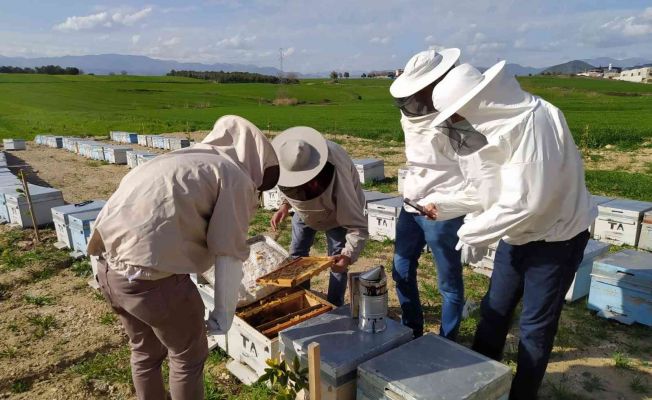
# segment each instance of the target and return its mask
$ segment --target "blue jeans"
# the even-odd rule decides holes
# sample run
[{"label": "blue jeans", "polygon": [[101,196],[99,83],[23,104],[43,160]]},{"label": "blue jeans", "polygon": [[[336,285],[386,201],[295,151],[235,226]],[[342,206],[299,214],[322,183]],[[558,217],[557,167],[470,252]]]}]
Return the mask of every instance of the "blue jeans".
[{"label": "blue jeans", "polygon": [[[316,230],[306,225],[301,219],[296,212],[292,218],[292,239],[290,249],[290,257],[303,257],[308,256],[316,234]],[[329,302],[338,307],[343,305],[347,284],[347,273],[336,273],[331,271],[330,275],[327,299]],[[336,227],[325,232],[326,236],[329,256],[340,254],[345,247],[347,230],[342,227]],[[309,281],[302,287],[309,288]]]},{"label": "blue jeans", "polygon": [[458,239],[457,232],[462,225],[464,217],[454,219],[446,221],[434,221],[402,209],[397,224],[393,269],[392,273],[402,311],[402,323],[412,329],[416,338],[423,334],[424,318],[418,290],[417,277],[418,261],[426,243],[431,249],[437,270],[438,287],[443,299],[440,335],[452,340],[456,339],[459,329],[464,303],[464,291],[461,258],[460,252],[455,250]]},{"label": "blue jeans", "polygon": [[481,304],[481,319],[477,328],[473,346],[474,350],[498,361],[502,360],[503,350],[515,308],[522,298],[523,304],[520,320],[520,339],[518,349],[517,371],[512,384],[510,399],[535,399],[544,376],[556,333],[565,295],[583,258],[583,253],[589,238],[589,231],[584,231],[572,239],[559,242],[549,242],[539,241],[517,246],[508,244],[501,240],[496,251],[493,272],[489,288]]}]

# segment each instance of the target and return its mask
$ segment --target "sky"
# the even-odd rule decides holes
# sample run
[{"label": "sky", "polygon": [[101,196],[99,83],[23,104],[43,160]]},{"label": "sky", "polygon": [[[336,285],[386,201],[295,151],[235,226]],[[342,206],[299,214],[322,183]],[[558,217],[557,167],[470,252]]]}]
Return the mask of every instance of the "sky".
[{"label": "sky", "polygon": [[652,59],[652,2],[632,0],[547,0],[488,0],[422,1],[402,0],[385,1],[357,0],[344,1],[224,0],[149,1],[122,0],[16,1],[0,0],[0,55],[30,57],[113,53],[139,55],[189,62],[216,63],[237,63],[279,67],[280,54],[283,53],[283,70],[306,73],[329,71],[362,71],[401,68],[415,52],[431,48],[457,47],[461,49],[463,61],[486,68],[501,59],[527,66],[542,67],[572,60],[606,56],[616,58],[640,57]]}]

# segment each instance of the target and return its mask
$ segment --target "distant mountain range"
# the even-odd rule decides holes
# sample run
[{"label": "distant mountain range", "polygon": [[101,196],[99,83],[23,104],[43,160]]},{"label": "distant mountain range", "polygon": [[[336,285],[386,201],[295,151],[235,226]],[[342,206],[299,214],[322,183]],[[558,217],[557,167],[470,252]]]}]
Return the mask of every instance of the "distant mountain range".
[{"label": "distant mountain range", "polygon": [[[235,71],[257,73],[268,75],[278,75],[281,71],[274,67],[262,67],[249,64],[241,64],[219,63],[214,64],[186,63],[170,60],[155,59],[146,56],[111,54],[52,57],[33,58],[13,57],[0,56],[0,66],[33,67],[47,65],[58,65],[64,67],[76,67],[82,69],[85,73],[104,74],[126,72],[131,75],[164,75],[172,70],[219,71],[231,72]],[[514,63],[505,65],[507,70],[510,74],[521,76],[530,74],[534,75],[542,72],[561,73],[565,74],[582,72],[595,66],[612,66],[625,68],[652,63],[652,60],[641,58],[631,58],[619,60],[607,57],[594,58],[596,59],[575,60],[565,63],[548,67],[539,68],[519,65]],[[300,74],[295,74],[302,78],[319,77],[327,77],[331,71]],[[353,78],[359,77],[364,71],[349,71]]]}]

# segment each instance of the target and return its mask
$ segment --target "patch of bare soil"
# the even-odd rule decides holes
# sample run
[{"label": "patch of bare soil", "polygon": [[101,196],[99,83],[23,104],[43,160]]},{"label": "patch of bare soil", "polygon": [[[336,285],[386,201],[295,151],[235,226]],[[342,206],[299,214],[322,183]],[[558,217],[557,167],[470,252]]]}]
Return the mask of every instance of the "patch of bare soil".
[{"label": "patch of bare soil", "polygon": [[[64,270],[48,279],[18,286],[12,289],[10,298],[0,302],[0,330],[2,334],[0,347],[5,350],[4,357],[0,358],[0,390],[5,390],[18,380],[27,381],[61,370],[90,356],[116,347],[126,342],[117,320],[101,323],[101,317],[111,312],[107,303],[87,283],[87,279],[78,278],[69,270]],[[40,299],[41,304],[32,304]]]},{"label": "patch of bare soil", "polygon": [[610,149],[598,149],[590,150],[585,157],[585,168],[588,170],[621,170],[629,172],[645,173],[649,174],[652,169],[652,148],[638,148],[640,149],[629,151],[622,151]]}]

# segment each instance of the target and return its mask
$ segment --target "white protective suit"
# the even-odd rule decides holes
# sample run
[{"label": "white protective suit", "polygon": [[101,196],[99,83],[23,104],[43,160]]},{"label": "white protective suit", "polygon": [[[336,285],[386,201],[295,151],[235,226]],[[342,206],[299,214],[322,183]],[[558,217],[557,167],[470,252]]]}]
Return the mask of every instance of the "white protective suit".
[{"label": "white protective suit", "polygon": [[[569,240],[588,228],[598,214],[585,185],[583,162],[561,111],[543,99],[523,91],[517,81],[503,70],[467,104],[457,111],[479,132],[487,137],[488,144],[473,154],[458,157],[465,180],[464,188],[451,196],[439,196],[433,199],[438,209],[438,219],[448,219],[474,212],[479,213],[464,224],[458,233],[461,243],[475,247],[485,247],[501,238],[511,245],[521,245],[529,242],[542,240],[551,242]],[[449,106],[440,102],[448,96],[437,94],[444,86],[440,84],[433,91],[433,103],[438,110]]]},{"label": "white protective suit", "polygon": [[[405,147],[408,169],[404,184],[403,196],[416,202],[422,206],[432,202],[437,195],[451,195],[462,188],[464,180],[459,167],[458,158],[449,143],[448,137],[439,128],[431,126],[434,119],[439,113],[433,113],[424,116],[416,117],[409,117],[402,114],[401,123],[405,137]],[[418,212],[411,207],[406,205],[405,210],[412,213]]]}]

